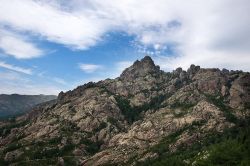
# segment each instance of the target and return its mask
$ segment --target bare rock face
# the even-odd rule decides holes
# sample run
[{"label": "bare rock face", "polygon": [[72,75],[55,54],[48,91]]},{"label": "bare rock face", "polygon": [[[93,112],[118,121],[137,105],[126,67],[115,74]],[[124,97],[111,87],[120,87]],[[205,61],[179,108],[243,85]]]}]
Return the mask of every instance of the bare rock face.
[{"label": "bare rock face", "polygon": [[230,106],[234,108],[239,108],[244,109],[245,107],[250,108],[250,94],[249,96],[250,89],[249,85],[250,81],[250,75],[245,73],[243,74],[242,74],[233,82],[229,92],[230,94]]},{"label": "bare rock face", "polygon": [[127,132],[118,134],[112,138],[109,142],[107,149],[94,155],[94,156],[86,161],[84,165],[102,165],[106,163],[111,163],[116,162],[125,164],[132,158],[136,158],[136,161],[144,160],[147,158],[156,157],[158,154],[148,154],[144,156],[142,154],[147,153],[146,148],[147,149],[159,143],[161,139],[174,133],[188,126],[196,123],[199,124],[196,129],[193,130],[191,134],[188,130],[180,135],[178,140],[174,143],[170,145],[172,151],[174,152],[179,146],[184,144],[189,145],[199,140],[203,137],[205,137],[207,133],[214,131],[218,132],[222,132],[224,129],[232,127],[233,123],[228,122],[224,116],[222,111],[214,105],[206,101],[201,101],[195,106],[186,112],[186,114],[180,115],[176,114],[175,110],[171,110],[167,108],[162,108],[156,112],[149,112],[144,116],[144,120],[135,122],[128,130]]},{"label": "bare rock face", "polygon": [[224,77],[219,69],[201,69],[193,78],[193,80],[196,80],[198,90],[199,90],[206,93],[211,94],[216,94],[220,93],[221,87],[226,84],[226,77]]},{"label": "bare rock face", "polygon": [[130,80],[136,79],[136,78],[145,76],[151,73],[152,74],[158,74],[156,73],[160,72],[160,67],[155,65],[153,61],[149,56],[145,56],[141,61],[135,61],[133,65],[130,67],[124,70],[120,77],[121,79]]},{"label": "bare rock face", "polygon": [[110,164],[119,165],[134,165],[138,162],[143,162],[157,158],[161,154],[151,149],[160,148],[162,142],[169,140],[167,148],[172,154],[182,147],[189,147],[214,133],[223,133],[225,129],[235,126],[235,119],[248,119],[250,114],[250,74],[244,72],[213,69],[204,69],[199,66],[191,65],[187,71],[178,68],[172,72],[163,72],[148,55],[141,60],[137,61],[117,78],[104,80],[96,83],[91,82],[78,87],[71,91],[59,93],[57,100],[37,106],[30,113],[15,121],[1,124],[0,151],[0,157],[9,163],[18,165],[22,161],[33,161],[46,160],[53,165],[106,165]]},{"label": "bare rock face", "polygon": [[188,75],[190,79],[194,76],[195,76],[198,71],[200,70],[200,66],[195,66],[193,63],[187,71]]}]

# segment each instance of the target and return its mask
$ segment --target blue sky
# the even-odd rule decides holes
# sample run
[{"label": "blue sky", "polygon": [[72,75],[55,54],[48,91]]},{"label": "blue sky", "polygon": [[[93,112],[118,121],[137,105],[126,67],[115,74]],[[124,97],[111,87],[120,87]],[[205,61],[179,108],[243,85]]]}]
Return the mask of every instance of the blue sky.
[{"label": "blue sky", "polygon": [[235,69],[250,71],[250,4],[248,0],[212,0],[208,2],[202,2],[198,0],[178,0],[174,1],[168,0],[157,0],[153,1],[147,0],[74,0],[70,1],[62,0],[10,0],[0,0],[0,93],[43,94],[56,94],[61,91],[69,90],[89,81],[96,81],[107,78],[115,78],[127,67],[133,63],[136,59],[140,59],[146,55],[150,55],[163,70],[170,71],[178,67],[186,69],[193,63],[205,67],[213,67]]}]

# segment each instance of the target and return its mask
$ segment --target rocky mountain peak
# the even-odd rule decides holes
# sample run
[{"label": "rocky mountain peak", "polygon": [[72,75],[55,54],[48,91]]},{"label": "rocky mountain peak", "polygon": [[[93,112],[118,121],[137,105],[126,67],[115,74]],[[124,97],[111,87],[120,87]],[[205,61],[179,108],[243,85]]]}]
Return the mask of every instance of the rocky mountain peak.
[{"label": "rocky mountain peak", "polygon": [[[103,80],[96,83],[90,82],[65,93],[61,92],[56,100],[38,105],[28,114],[6,122],[0,122],[0,165],[24,165],[21,163],[29,163],[26,165],[75,165],[92,166],[115,165],[157,165],[161,163],[171,165],[190,165],[194,166],[203,165],[209,160],[214,161],[222,157],[221,149],[231,150],[221,161],[231,160],[223,165],[231,165],[236,162],[240,164],[242,157],[235,161],[234,155],[245,156],[244,161],[248,161],[249,152],[245,150],[250,140],[249,130],[250,108],[250,72],[221,70],[214,68],[203,68],[193,65],[186,71],[179,67],[172,72],[163,72],[148,55],[141,60],[138,60],[121,74],[120,78]],[[214,153],[214,147],[219,147],[219,151]],[[213,163],[210,165],[221,165],[220,160],[219,163]],[[211,158],[215,153],[220,156]],[[215,146],[209,144],[216,141]],[[245,148],[235,151],[239,147]],[[231,149],[232,144],[236,149]]]},{"label": "rocky mountain peak", "polygon": [[142,77],[146,75],[155,73],[155,74],[159,73],[160,69],[160,67],[155,65],[151,57],[149,56],[145,56],[144,58],[139,61],[140,60],[136,60],[133,65],[123,71],[123,72],[120,76],[121,79],[134,79],[138,77]]},{"label": "rocky mountain peak", "polygon": [[156,66],[155,65],[151,57],[149,56],[145,56],[141,61],[141,63],[147,64],[152,66]]}]

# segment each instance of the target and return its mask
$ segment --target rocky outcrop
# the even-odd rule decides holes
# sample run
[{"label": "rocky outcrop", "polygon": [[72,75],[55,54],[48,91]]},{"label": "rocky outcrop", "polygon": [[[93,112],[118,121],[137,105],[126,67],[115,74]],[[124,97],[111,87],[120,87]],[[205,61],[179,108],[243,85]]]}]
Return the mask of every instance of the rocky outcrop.
[{"label": "rocky outcrop", "polygon": [[124,70],[120,76],[120,79],[124,80],[128,80],[130,81],[136,79],[136,78],[145,76],[149,74],[157,75],[160,71],[160,67],[155,65],[153,61],[149,56],[145,56],[141,61],[135,61],[133,65],[130,67]]},{"label": "rocky outcrop", "polygon": [[234,108],[238,108],[242,109],[246,108],[250,108],[250,94],[249,96],[250,90],[249,84],[250,82],[250,75],[245,73],[240,75],[239,76],[236,80],[232,82],[229,92],[230,96],[230,106]]},{"label": "rocky outcrop", "polygon": [[233,127],[237,118],[245,119],[249,117],[250,85],[250,74],[245,72],[214,69],[204,69],[192,64],[187,71],[178,68],[172,72],[165,72],[155,65],[151,57],[147,56],[141,60],[137,61],[117,78],[104,80],[96,83],[91,82],[67,92],[61,92],[56,101],[45,103],[36,107],[28,114],[15,123],[2,124],[0,143],[1,143],[0,154],[10,163],[18,162],[20,153],[25,161],[47,158],[53,164],[66,164],[70,159],[71,165],[135,165],[137,161],[145,161],[156,158],[161,154],[149,150],[159,145],[165,138],[172,138],[167,147],[172,154],[181,147],[187,147],[202,140],[212,133],[221,133],[226,129]]}]

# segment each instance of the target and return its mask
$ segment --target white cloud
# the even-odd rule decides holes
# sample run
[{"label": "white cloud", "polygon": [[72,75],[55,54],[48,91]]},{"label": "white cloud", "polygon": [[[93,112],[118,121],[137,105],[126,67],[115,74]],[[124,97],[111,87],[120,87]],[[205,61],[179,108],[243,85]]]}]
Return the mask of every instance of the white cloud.
[{"label": "white cloud", "polygon": [[26,59],[38,57],[42,55],[43,55],[43,51],[35,46],[34,44],[26,40],[25,37],[9,32],[5,30],[1,30],[1,26],[0,28],[0,50],[1,50],[6,54],[12,56],[13,56],[18,59]]},{"label": "white cloud", "polygon": [[79,66],[79,68],[83,71],[87,73],[92,73],[98,70],[103,68],[103,66],[94,64],[86,64],[80,63]]},{"label": "white cloud", "polygon": [[26,74],[31,75],[32,75],[32,70],[28,68],[24,68],[10,64],[6,63],[2,61],[0,61],[0,67],[10,70]]},{"label": "white cloud", "polygon": [[63,9],[63,6],[58,6],[58,4],[49,2],[46,0],[37,1],[27,0],[19,1],[21,0],[11,0],[13,1],[0,0],[0,22],[5,25],[9,25],[17,30],[22,31],[27,31],[32,33],[32,35],[37,35],[41,36],[47,40],[63,44],[79,49],[85,49],[93,45],[98,41],[105,30],[105,28],[102,24],[102,20],[95,18],[95,15],[88,14],[88,9],[85,10],[83,14],[74,13],[73,11],[68,11]]},{"label": "white cloud", "polygon": [[58,43],[63,44],[74,49],[86,49],[96,44],[102,40],[102,36],[107,33],[114,30],[123,31],[136,37],[137,42],[148,47],[152,47],[161,54],[160,49],[169,45],[177,57],[167,58],[161,58],[161,63],[169,65],[167,68],[173,68],[179,66],[185,67],[193,63],[208,67],[227,67],[231,68],[238,67],[239,69],[250,70],[249,64],[250,60],[250,4],[250,0],[212,0],[208,1],[192,0],[153,0],[82,0],[62,1],[34,0],[14,0],[10,1],[4,0],[0,0],[0,24],[9,26],[19,32],[27,32],[32,36],[40,36],[46,40]]}]

